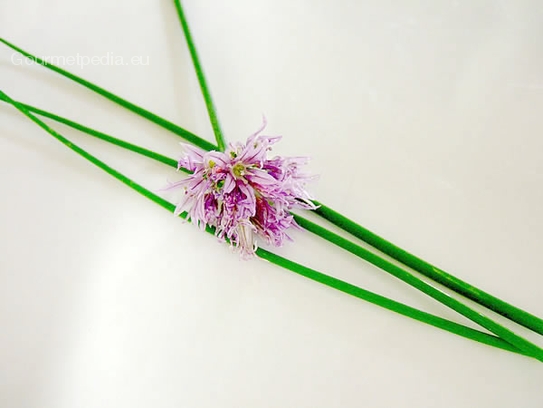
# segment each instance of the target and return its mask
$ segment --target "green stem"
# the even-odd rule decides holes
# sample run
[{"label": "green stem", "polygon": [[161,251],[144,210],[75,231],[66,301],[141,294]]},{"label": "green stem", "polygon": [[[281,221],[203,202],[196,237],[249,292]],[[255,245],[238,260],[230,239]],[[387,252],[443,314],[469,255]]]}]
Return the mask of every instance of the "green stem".
[{"label": "green stem", "polygon": [[[368,302],[416,320],[467,338],[489,345],[517,352],[520,350],[509,343],[496,336],[490,335],[414,308],[385,297],[366,290],[346,282],[293,262],[263,249],[259,248],[257,251],[258,256],[284,268],[325,285]],[[532,354],[521,350],[521,354],[535,358]]]},{"label": "green stem", "polygon": [[[53,120],[92,136],[118,146],[150,158],[174,168],[177,168],[177,161],[171,158],[139,146],[122,140],[76,122],[55,114],[18,101],[16,101],[19,105],[28,111]],[[10,103],[5,95],[0,94],[0,100]]]},{"label": "green stem", "polygon": [[521,325],[543,336],[543,320],[498,298],[455,277],[391,243],[321,203],[315,202],[319,207],[315,212],[323,218],[359,239],[365,242],[396,260],[452,290]]},{"label": "green stem", "polygon": [[[480,313],[472,309],[445,293],[437,289],[403,269],[373,253],[308,220],[295,214],[295,221],[305,229],[342,248],[378,267],[425,293],[440,302],[489,330],[520,349],[539,358],[543,358],[543,350]],[[176,161],[154,153],[150,156],[148,150],[125,142],[77,123],[42,110],[26,105],[16,102],[28,111],[32,110],[40,114],[92,135],[101,139],[170,165],[176,167]],[[0,99],[4,99],[0,94]]]},{"label": "green stem", "polygon": [[[524,326],[538,333],[543,335],[543,320],[533,315],[503,301],[457,278],[401,249],[331,209],[323,204],[318,203],[321,207],[315,211],[320,216],[399,261],[455,291],[519,324]],[[93,84],[37,58],[4,40],[0,38],[0,42],[54,71],[77,82],[161,126],[168,128],[164,123],[171,123],[140,108]],[[170,130],[205,150],[216,149],[213,145],[198,137],[191,134],[193,138],[188,138],[184,129],[172,125],[181,130],[175,131],[173,127]]]},{"label": "green stem", "polygon": [[4,39],[0,38],[0,42],[23,55],[31,60],[40,64],[47,68],[64,76],[103,96],[108,99],[141,116],[166,129],[172,132],[197,146],[207,150],[215,150],[216,146],[171,122],[151,112],[128,101],[98,86],[71,73],[45,61],[17,47]]},{"label": "green stem", "polygon": [[523,338],[512,331],[489,318],[483,314],[473,309],[446,293],[434,287],[402,268],[334,233],[306,219],[299,216],[295,216],[296,222],[302,227],[307,230],[361,258],[401,280],[411,286],[416,288],[443,304],[451,308],[467,318],[483,327],[522,350],[531,353],[543,362],[543,349]]},{"label": "green stem", "polygon": [[[500,338],[467,327],[430,314],[368,291],[301,265],[265,250],[259,248],[257,253],[259,257],[298,274],[325,285],[384,308],[419,321],[475,341],[505,350],[533,357],[532,353],[519,349]],[[9,103],[44,130],[73,151],[114,177],[129,187],[156,203],[170,212],[174,212],[175,206],[129,178],[70,141],[31,113],[24,105],[15,101],[0,90],[0,98]],[[214,234],[213,228],[207,228],[207,232]],[[181,217],[186,218],[187,214],[182,212]],[[143,153],[144,149],[138,151]]]},{"label": "green stem", "polygon": [[226,142],[218,120],[217,111],[214,105],[211,94],[208,87],[205,75],[203,71],[187,20],[184,13],[180,0],[174,0],[175,5],[177,12],[184,34],[194,67],[199,83],[202,94],[204,98],[207,110],[219,150],[224,151],[226,147]]}]

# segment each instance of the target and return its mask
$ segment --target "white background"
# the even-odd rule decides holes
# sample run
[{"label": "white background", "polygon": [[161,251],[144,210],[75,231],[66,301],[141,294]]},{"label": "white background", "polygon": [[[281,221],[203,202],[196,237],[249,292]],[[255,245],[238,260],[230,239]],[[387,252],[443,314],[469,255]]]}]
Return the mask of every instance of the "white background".
[{"label": "white background", "polygon": [[[0,406],[12,408],[135,407],[543,407],[543,365],[531,359],[487,347],[399,316],[260,261],[243,262],[215,239],[180,221],[68,150],[9,106],[0,105]],[[479,1],[185,0],[185,7],[227,138],[242,141],[259,126],[263,112],[269,119],[268,134],[284,135],[275,153],[312,156],[311,171],[322,176],[311,188],[318,199],[405,248],[501,298],[542,316],[543,259],[540,252],[543,233],[543,7],[539,1]],[[172,1],[27,1],[1,0],[0,36],[39,56],[149,56],[147,66],[63,66],[68,69],[212,141],[213,136]],[[177,158],[179,138],[40,66],[16,66],[12,51],[2,45],[0,49],[0,87],[11,96]],[[309,266],[434,313],[463,322],[461,317],[384,273],[306,233],[294,233],[296,242],[277,251]],[[154,191],[179,177],[175,171],[56,124],[54,128]],[[541,338],[511,327],[541,344]]]}]

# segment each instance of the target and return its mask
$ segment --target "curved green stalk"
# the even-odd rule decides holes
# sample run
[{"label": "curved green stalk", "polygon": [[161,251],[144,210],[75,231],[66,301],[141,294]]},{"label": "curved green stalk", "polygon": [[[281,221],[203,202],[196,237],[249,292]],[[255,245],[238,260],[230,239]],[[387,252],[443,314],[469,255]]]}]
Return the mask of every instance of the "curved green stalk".
[{"label": "curved green stalk", "polygon": [[201,64],[200,63],[199,58],[188,23],[185,16],[180,0],[174,0],[175,5],[177,12],[184,34],[201,90],[206,106],[217,144],[220,151],[224,151],[226,147],[226,142],[218,120],[217,111],[214,105]]},{"label": "curved green stalk", "polygon": [[[315,281],[371,303],[421,322],[434,326],[466,338],[488,345],[531,357],[535,357],[532,353],[519,349],[498,337],[487,334],[430,314],[368,291],[301,265],[265,250],[257,249],[257,255],[263,259]],[[73,151],[136,191],[156,203],[170,212],[174,212],[175,206],[129,178],[70,141],[31,113],[24,105],[15,101],[0,90],[0,98],[9,103],[44,130]],[[214,228],[206,228],[207,232],[214,234]],[[146,149],[141,149],[137,151],[143,154]],[[187,214],[182,212],[181,217],[186,218]],[[131,144],[118,144],[124,147]],[[96,134],[102,134],[96,130]]]},{"label": "curved green stalk", "polygon": [[[511,344],[543,361],[543,350],[482,314],[472,309],[456,299],[423,281],[404,269],[328,230],[300,216],[295,215],[296,222],[305,229],[342,248],[389,273],[408,284],[416,288],[492,332],[498,335]],[[151,152],[154,155],[148,155],[148,150],[125,142],[72,121],[30,106],[18,104],[25,109],[33,110],[50,118],[107,141],[170,165],[176,166],[175,160],[167,160],[164,156]]]},{"label": "curved green stalk", "polygon": [[[450,289],[459,293],[509,319],[538,333],[543,335],[543,320],[487,293],[455,277],[401,249],[322,204],[318,203],[321,207],[315,213],[348,232],[424,275],[437,281]],[[165,120],[140,108],[101,88],[66,71],[56,67],[28,53],[0,38],[0,42],[54,71],[77,82],[136,113],[163,127],[169,128],[164,125]],[[194,144],[206,150],[211,150],[216,148],[204,140],[191,134]],[[175,133],[189,141],[192,141],[184,135],[185,130],[178,127],[181,131]]]}]

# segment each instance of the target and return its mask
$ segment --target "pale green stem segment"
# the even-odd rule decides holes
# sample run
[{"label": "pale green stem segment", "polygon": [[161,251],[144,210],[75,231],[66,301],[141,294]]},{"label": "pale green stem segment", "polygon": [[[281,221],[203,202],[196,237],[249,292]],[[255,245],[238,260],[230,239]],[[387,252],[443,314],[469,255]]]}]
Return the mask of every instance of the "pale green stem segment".
[{"label": "pale green stem segment", "polygon": [[[539,358],[528,350],[518,348],[498,337],[484,333],[479,331],[419,310],[363,289],[304,266],[262,249],[258,249],[256,253],[259,257],[298,274],[325,285],[389,310],[466,338],[491,346],[531,357]],[[28,106],[15,101],[0,90],[0,98],[12,105],[27,117],[63,144],[81,156],[139,193],[153,201],[170,212],[174,212],[175,206],[129,178],[70,141],[31,113]],[[47,112],[32,108],[44,115],[66,124],[70,126],[76,124],[76,128],[107,141],[162,162],[169,164],[167,160],[163,162],[158,154],[148,155],[149,151],[97,131]],[[206,228],[207,232],[214,234],[214,228]],[[186,218],[187,214],[182,212],[181,217]]]},{"label": "pale green stem segment", "polygon": [[226,148],[226,143],[218,118],[217,113],[206,79],[202,66],[201,66],[197,50],[195,46],[189,26],[180,0],[174,0],[175,5],[191,57],[205,103],[218,147],[220,151],[224,151]]},{"label": "pale green stem segment", "polygon": [[[456,299],[423,281],[404,269],[326,229],[300,216],[295,215],[296,222],[305,229],[342,248],[378,267],[425,293],[438,301],[499,336],[525,353],[543,361],[543,351],[539,347],[523,338],[479,312],[472,309]],[[31,110],[101,139],[175,167],[176,161],[163,156],[143,148],[123,141],[54,114],[10,100],[0,94],[0,98],[20,107],[28,112]]]},{"label": "pale green stem segment", "polygon": [[[331,209],[323,204],[317,202],[320,206],[315,212],[335,225],[417,271],[422,274],[437,281],[452,290],[457,292],[505,317],[538,333],[543,335],[543,320],[538,317],[497,298],[457,278],[403,250]],[[0,42],[54,71],[77,82],[136,113],[161,126],[167,128],[182,137],[205,150],[212,150],[216,148],[204,140],[194,135],[189,138],[186,133],[190,133],[176,125],[170,124],[176,128],[169,127],[168,122],[156,115],[150,113],[91,83],[52,65],[28,53],[0,38]]]}]

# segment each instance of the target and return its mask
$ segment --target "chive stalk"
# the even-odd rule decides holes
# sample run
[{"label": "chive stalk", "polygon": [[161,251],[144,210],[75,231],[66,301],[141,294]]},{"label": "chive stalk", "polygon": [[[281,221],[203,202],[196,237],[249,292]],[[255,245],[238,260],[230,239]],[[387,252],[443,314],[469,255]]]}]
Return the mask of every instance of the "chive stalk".
[{"label": "chive stalk", "polygon": [[[469,339],[488,345],[527,356],[536,358],[543,361],[541,357],[524,348],[519,348],[500,338],[462,325],[416,309],[345,282],[284,258],[269,251],[259,248],[255,254],[261,258],[317,282],[389,310]],[[0,90],[0,98],[13,106],[20,112],[64,145],[93,164],[134,190],[170,212],[174,211],[175,205],[162,198],[134,181],[69,140],[31,113],[27,106],[12,99]],[[112,137],[93,130],[93,135],[107,141],[118,140]],[[117,145],[126,148],[135,146],[125,142]],[[214,230],[211,226],[205,229],[209,233],[214,234]],[[137,152],[145,155],[146,149],[139,148]],[[182,212],[181,217],[186,218],[187,214]],[[80,125],[80,130],[89,128]],[[66,120],[66,124],[75,122]]]}]

